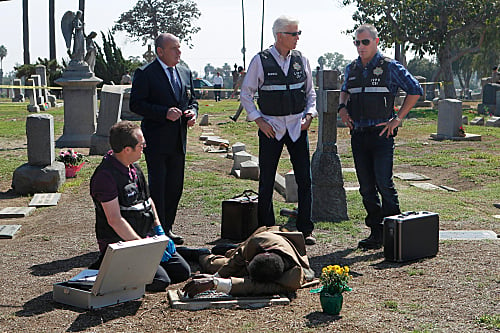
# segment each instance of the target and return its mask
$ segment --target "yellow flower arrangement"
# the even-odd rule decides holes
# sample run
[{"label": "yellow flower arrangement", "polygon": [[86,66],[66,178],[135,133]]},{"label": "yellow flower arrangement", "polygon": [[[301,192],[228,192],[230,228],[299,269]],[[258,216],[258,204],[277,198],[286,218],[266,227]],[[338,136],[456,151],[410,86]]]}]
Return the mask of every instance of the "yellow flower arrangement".
[{"label": "yellow flower arrangement", "polygon": [[327,292],[332,295],[352,290],[347,284],[351,276],[349,273],[350,270],[348,266],[330,265],[322,268],[322,273],[320,277],[320,280],[323,286],[322,289],[323,292]]}]

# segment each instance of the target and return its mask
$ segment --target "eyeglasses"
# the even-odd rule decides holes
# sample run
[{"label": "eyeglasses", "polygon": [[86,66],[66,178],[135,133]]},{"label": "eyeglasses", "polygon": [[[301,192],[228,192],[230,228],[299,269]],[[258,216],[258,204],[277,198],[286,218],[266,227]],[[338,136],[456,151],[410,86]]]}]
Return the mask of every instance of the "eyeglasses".
[{"label": "eyeglasses", "polygon": [[299,36],[301,35],[301,31],[296,31],[298,32],[281,32],[279,33],[290,35],[294,37]]},{"label": "eyeglasses", "polygon": [[354,42],[353,42],[356,47],[360,46],[360,44],[362,44],[366,46],[368,46],[370,43],[370,39],[365,39],[361,40],[354,40]]}]

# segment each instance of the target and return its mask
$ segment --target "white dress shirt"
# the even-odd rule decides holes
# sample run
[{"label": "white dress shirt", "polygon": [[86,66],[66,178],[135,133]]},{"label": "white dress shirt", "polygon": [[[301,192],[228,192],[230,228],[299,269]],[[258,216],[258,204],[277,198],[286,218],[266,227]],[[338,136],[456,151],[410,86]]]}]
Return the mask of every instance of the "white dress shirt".
[{"label": "white dress shirt", "polygon": [[[157,58],[164,71],[169,79],[169,80],[171,83],[171,85],[174,79],[176,83],[177,82],[179,89],[183,90],[182,89],[182,85],[176,69],[173,67],[174,68],[173,72],[175,77],[173,78],[172,78],[168,69],[169,66],[162,62],[160,58]],[[172,85],[173,92],[175,90]]]},{"label": "white dress shirt", "polygon": [[[253,57],[250,63],[244,80],[241,89],[240,96],[240,100],[247,112],[249,121],[253,121],[261,117],[267,121],[273,128],[275,132],[275,139],[280,140],[283,138],[287,131],[293,142],[296,142],[300,136],[301,130],[301,120],[306,114],[310,114],[313,118],[317,116],[316,103],[316,94],[313,88],[311,68],[308,59],[303,56],[301,57],[306,75],[305,87],[307,100],[305,109],[302,113],[284,116],[272,116],[264,115],[255,105],[253,99],[256,92],[264,84],[264,72],[259,53]],[[277,62],[286,76],[288,72],[291,57],[290,53],[285,57],[281,56],[275,47],[271,46],[270,52]]]}]

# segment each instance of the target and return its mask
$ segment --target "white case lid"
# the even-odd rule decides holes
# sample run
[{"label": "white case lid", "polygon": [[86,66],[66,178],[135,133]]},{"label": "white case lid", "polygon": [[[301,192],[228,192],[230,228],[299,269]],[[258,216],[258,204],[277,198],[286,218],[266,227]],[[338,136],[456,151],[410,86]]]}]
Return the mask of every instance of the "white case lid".
[{"label": "white case lid", "polygon": [[151,283],[168,242],[167,236],[156,236],[150,238],[109,244],[102,262],[95,282],[91,290],[92,294],[97,295],[102,295],[111,292],[128,289]]}]

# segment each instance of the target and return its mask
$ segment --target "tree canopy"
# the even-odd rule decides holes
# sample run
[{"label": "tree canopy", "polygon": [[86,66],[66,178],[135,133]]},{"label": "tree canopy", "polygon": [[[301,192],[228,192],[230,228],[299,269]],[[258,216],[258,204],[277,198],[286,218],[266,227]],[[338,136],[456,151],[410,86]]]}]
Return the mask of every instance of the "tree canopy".
[{"label": "tree canopy", "polygon": [[347,65],[348,65],[350,61],[344,58],[344,55],[337,52],[331,53],[332,52],[327,52],[322,56],[323,60],[317,59],[319,64],[322,60],[324,65],[327,68],[335,69],[342,73]]},{"label": "tree canopy", "polygon": [[[376,26],[383,45],[388,46],[398,42],[415,51],[418,55],[422,56],[426,53],[436,56],[439,62],[442,78],[445,82],[444,89],[446,98],[455,98],[456,94],[453,84],[452,63],[467,53],[478,51],[483,42],[486,29],[491,26],[498,27],[500,20],[500,2],[488,0],[443,0],[439,1],[431,0],[387,0],[383,1],[371,0],[341,0],[344,5],[357,3],[358,9],[353,15],[353,19],[360,24],[365,23],[371,23]],[[460,49],[454,47],[454,39],[468,32],[475,32],[474,38],[467,41],[467,45]]]},{"label": "tree canopy", "polygon": [[198,32],[200,28],[193,25],[193,20],[198,19],[201,14],[195,2],[190,0],[139,0],[132,9],[122,14],[113,28],[113,31],[125,31],[133,39],[138,41],[142,40],[143,45],[153,40],[161,33],[171,33],[178,37],[181,41],[185,41],[191,47],[191,35]]}]

